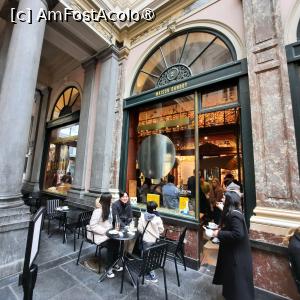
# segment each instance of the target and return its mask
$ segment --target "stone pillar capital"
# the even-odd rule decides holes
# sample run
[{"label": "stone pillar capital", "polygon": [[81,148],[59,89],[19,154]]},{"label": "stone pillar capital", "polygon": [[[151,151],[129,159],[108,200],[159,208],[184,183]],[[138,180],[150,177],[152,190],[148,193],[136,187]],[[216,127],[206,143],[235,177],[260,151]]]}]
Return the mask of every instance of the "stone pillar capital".
[{"label": "stone pillar capital", "polygon": [[83,63],[82,63],[81,67],[82,65],[82,67],[85,71],[85,72],[91,68],[96,67],[97,62],[98,60],[94,57],[92,58],[91,58]]},{"label": "stone pillar capital", "polygon": [[118,48],[114,45],[110,45],[109,47],[105,49],[101,52],[98,54],[97,54],[96,58],[101,61],[104,61],[114,56],[114,57],[119,58],[120,56],[120,52]]}]

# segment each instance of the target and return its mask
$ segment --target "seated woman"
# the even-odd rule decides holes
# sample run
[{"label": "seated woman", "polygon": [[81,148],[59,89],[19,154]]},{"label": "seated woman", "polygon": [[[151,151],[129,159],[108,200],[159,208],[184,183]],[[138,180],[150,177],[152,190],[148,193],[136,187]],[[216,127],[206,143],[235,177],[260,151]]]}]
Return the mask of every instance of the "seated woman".
[{"label": "seated woman", "polygon": [[[153,201],[149,201],[147,204],[147,210],[139,219],[138,227],[138,231],[142,234],[143,234],[143,250],[145,250],[156,243],[156,241],[164,231],[164,228],[162,220],[157,211],[156,212],[157,204]],[[151,271],[145,278],[146,281],[157,282],[158,280],[156,276],[154,271]]]},{"label": "seated woman", "polygon": [[[117,241],[113,240],[109,240],[105,233],[109,230],[112,226],[109,220],[110,208],[112,196],[111,193],[103,193],[100,198],[95,199],[95,209],[93,212],[89,225],[87,225],[87,238],[94,241],[95,244],[99,245],[104,242],[108,240],[108,245],[107,258],[107,267],[111,266],[111,265],[117,257],[118,253],[119,245]],[[111,268],[108,270],[107,275],[108,278],[114,278],[115,276],[112,270],[118,271],[122,271],[123,268],[115,265],[113,269]]]}]

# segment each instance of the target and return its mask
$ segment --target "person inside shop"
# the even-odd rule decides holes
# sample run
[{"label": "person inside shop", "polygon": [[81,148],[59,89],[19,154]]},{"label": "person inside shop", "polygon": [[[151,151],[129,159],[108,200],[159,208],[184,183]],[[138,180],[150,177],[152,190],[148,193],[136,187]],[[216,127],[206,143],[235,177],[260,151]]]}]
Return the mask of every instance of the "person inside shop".
[{"label": "person inside shop", "polygon": [[72,184],[72,179],[71,172],[67,172],[66,174],[62,176],[61,181],[61,182],[69,184]]},{"label": "person inside shop", "polygon": [[241,211],[241,200],[239,196],[236,192],[225,192],[225,201],[222,213],[220,228],[206,233],[207,236],[211,235],[218,238],[220,242],[217,263],[213,280],[213,284],[222,285],[223,287],[223,295],[226,300],[251,300],[255,299],[254,294],[253,274],[252,265],[252,260],[250,244],[248,236],[248,232],[245,221],[244,216]]},{"label": "person inside shop", "polygon": [[[147,250],[150,246],[154,245],[159,237],[163,233],[164,229],[163,223],[161,218],[156,210],[157,208],[157,203],[153,201],[149,201],[147,204],[147,211],[139,217],[138,230],[142,235],[144,231],[142,243],[143,243],[143,251]],[[156,276],[155,271],[152,271],[144,277],[146,281],[150,281],[154,283],[159,282]]]},{"label": "person inside shop", "polygon": [[208,197],[209,202],[210,206],[210,215],[211,219],[213,219],[216,224],[219,224],[220,223],[221,215],[221,210],[217,207],[217,203],[222,202],[224,192],[218,179],[217,178],[213,178],[211,184],[210,191]]},{"label": "person inside shop", "polygon": [[[193,170],[193,176],[189,177],[188,180],[187,184],[188,188],[191,192],[191,205],[194,211],[195,211],[196,206],[195,202],[196,196],[196,185],[195,170]],[[200,213],[202,213],[207,216],[209,215],[209,207],[207,198],[202,189],[201,184],[201,177],[200,179],[199,193],[200,203],[199,207],[200,209]]]},{"label": "person inside shop", "polygon": [[208,195],[210,191],[210,184],[206,181],[205,180],[204,176],[201,176],[200,179],[200,183],[201,189],[205,196],[208,197]]},{"label": "person inside shop", "polygon": [[179,191],[177,187],[175,186],[174,181],[175,183],[175,178],[173,175],[169,174],[168,177],[168,182],[162,187],[163,199],[164,206],[171,209],[178,209],[179,201]]},{"label": "person inside shop", "polygon": [[142,187],[141,180],[141,173],[140,169],[136,169],[136,194],[138,197],[137,201],[140,202],[141,202],[140,196],[141,190],[141,185]]},{"label": "person inside shop", "polygon": [[[106,241],[108,242],[107,261],[106,268],[109,268],[117,258],[119,245],[118,241],[110,239],[106,236],[106,232],[111,228],[111,224],[109,220],[110,208],[112,196],[111,193],[106,192],[101,195],[101,197],[95,200],[95,209],[93,212],[89,225],[87,225],[87,237],[92,240],[98,245]],[[113,271],[122,271],[123,268],[115,264],[114,268],[110,268],[107,273],[107,278],[115,278]]]},{"label": "person inside shop", "polygon": [[159,183],[153,186],[152,189],[152,193],[160,196],[160,206],[163,206],[163,194],[162,189],[165,184],[165,183],[163,179],[164,178],[161,178]]},{"label": "person inside shop", "polygon": [[[223,180],[223,185],[224,183],[225,189],[229,184],[234,183],[234,184],[239,186],[239,192],[241,193],[243,192],[243,188],[241,183],[237,180],[235,179],[234,175],[229,172],[229,173],[226,174]],[[235,187],[233,190],[237,190]],[[230,186],[229,189],[230,191]],[[227,183],[227,186],[226,185]]]},{"label": "person inside shop", "polygon": [[234,178],[234,176],[230,174],[229,177],[227,174],[224,178],[224,181],[223,181],[225,188],[226,191],[231,191],[235,192],[240,196],[238,197],[242,197],[243,194],[241,192],[241,185],[239,184],[237,184],[237,182]]},{"label": "person inside shop", "polygon": [[152,183],[150,178],[146,177],[142,186],[141,189],[140,198],[141,196],[142,203],[146,203],[147,201],[147,194],[152,192],[152,191],[151,187]]}]

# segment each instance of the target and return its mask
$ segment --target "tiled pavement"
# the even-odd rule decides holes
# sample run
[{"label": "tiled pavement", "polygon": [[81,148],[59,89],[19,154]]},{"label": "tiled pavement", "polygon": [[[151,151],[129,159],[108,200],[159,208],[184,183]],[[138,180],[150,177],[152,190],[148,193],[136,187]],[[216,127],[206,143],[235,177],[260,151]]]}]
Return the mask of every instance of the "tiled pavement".
[{"label": "tiled pavement", "polygon": [[[62,244],[62,239],[60,235],[53,235],[50,239],[43,231],[40,252],[37,261],[39,267],[39,271],[33,298],[35,300],[58,299],[65,300],[100,299],[104,300],[109,299],[127,300],[136,299],[136,290],[132,287],[127,279],[124,284],[123,295],[120,294],[121,274],[117,274],[116,278],[112,279],[105,279],[102,283],[98,283],[99,275],[91,271],[80,265],[76,266],[76,261],[77,253],[73,253],[73,246],[71,236],[67,244]],[[173,262],[167,262],[166,267],[168,294],[170,300],[179,300],[183,299],[188,300],[196,299],[211,300],[220,300],[224,298],[221,295],[221,287],[212,285],[212,281],[213,269],[209,267],[203,267],[200,271],[196,271],[189,269],[186,271],[179,265],[179,272],[181,280],[181,287],[177,287],[176,275]],[[23,293],[22,288],[17,285],[17,275],[0,280],[0,300],[10,300],[23,299]],[[162,274],[158,272],[159,284],[154,284],[150,283],[146,284],[140,288],[140,300],[157,299],[164,299],[164,287]],[[256,300],[278,300],[281,298],[265,295],[258,290]],[[95,247],[87,245],[83,252],[82,257],[94,256]]]}]

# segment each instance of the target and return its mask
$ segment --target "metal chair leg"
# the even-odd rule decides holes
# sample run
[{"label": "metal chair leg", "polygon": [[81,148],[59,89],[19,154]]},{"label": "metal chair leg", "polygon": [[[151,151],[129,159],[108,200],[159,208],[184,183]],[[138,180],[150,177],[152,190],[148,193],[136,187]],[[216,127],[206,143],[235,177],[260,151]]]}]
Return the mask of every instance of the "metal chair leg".
[{"label": "metal chair leg", "polygon": [[76,250],[76,229],[74,229],[74,242],[73,240],[74,244],[74,253]]},{"label": "metal chair leg", "polygon": [[78,255],[77,261],[76,264],[78,265],[81,253],[83,244],[84,242],[84,240],[82,240],[80,248]]},{"label": "metal chair leg", "polygon": [[48,236],[50,233],[50,217],[48,220]]},{"label": "metal chair leg", "polygon": [[180,288],[180,284],[178,270],[176,257],[174,257],[174,260],[176,272],[178,285]]},{"label": "metal chair leg", "polygon": [[120,294],[122,294],[123,290],[124,279],[125,271],[125,267],[123,267],[122,275],[121,286]]},{"label": "metal chair leg", "polygon": [[163,269],[163,273],[164,281],[165,295],[165,299],[167,300],[168,299],[167,288],[166,275],[164,267]]},{"label": "metal chair leg", "polygon": [[99,247],[98,252],[98,261],[99,273],[100,275],[101,269],[101,247]]},{"label": "metal chair leg", "polygon": [[137,277],[137,300],[139,300],[139,277]]},{"label": "metal chair leg", "polygon": [[184,269],[186,272],[186,263],[184,253],[184,251],[181,252],[181,253],[183,265],[184,265]]}]

